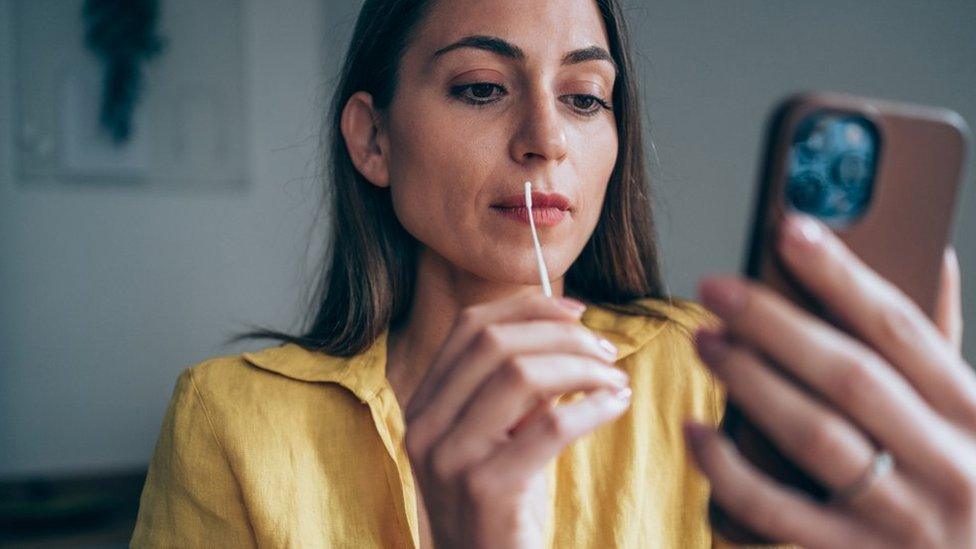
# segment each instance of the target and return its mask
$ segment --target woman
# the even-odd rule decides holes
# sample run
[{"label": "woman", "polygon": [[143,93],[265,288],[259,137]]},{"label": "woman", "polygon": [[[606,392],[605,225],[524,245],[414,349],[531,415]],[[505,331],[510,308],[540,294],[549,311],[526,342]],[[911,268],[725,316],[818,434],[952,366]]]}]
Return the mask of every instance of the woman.
[{"label": "woman", "polygon": [[[871,274],[816,224],[794,219],[782,238],[784,258],[806,284],[856,330],[866,344],[831,329],[761,289],[727,277],[703,282],[702,298],[725,326],[701,330],[696,341],[703,359],[785,451],[844,498],[825,508],[785,490],[747,466],[713,430],[722,413],[723,395],[697,357],[691,334],[710,318],[696,304],[668,300],[661,285],[642,155],[638,97],[620,8],[614,0],[446,1],[367,0],[361,10],[335,99],[331,121],[332,249],[313,323],[301,336],[262,331],[285,342],[255,353],[211,359],[184,371],[177,382],[144,489],[133,545],[575,547],[703,547],[714,543],[704,512],[709,484],[688,462],[682,421],[696,459],[711,481],[717,502],[763,535],[813,546],[976,543],[976,381],[949,340],[959,341],[958,274],[949,268],[940,319],[945,338],[897,292]],[[556,299],[543,297],[521,193],[525,180],[533,181],[539,234]],[[895,455],[895,470],[863,480],[873,451],[874,439]],[[793,386],[779,367],[821,392],[817,400]]]}]

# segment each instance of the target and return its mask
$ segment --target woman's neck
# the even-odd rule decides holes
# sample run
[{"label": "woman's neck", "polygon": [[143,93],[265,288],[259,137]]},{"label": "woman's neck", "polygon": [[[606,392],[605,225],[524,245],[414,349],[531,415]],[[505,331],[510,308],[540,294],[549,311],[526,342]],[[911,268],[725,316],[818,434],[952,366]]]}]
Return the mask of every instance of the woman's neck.
[{"label": "woman's neck", "polygon": [[[436,353],[448,335],[460,311],[468,306],[498,299],[520,291],[527,286],[500,283],[480,278],[467,271],[458,268],[431,250],[421,246],[418,251],[417,274],[412,306],[407,318],[395,329],[391,329],[388,337],[386,373],[399,403],[404,409],[422,380]],[[563,293],[563,279],[552,281],[553,294],[560,297]]]}]

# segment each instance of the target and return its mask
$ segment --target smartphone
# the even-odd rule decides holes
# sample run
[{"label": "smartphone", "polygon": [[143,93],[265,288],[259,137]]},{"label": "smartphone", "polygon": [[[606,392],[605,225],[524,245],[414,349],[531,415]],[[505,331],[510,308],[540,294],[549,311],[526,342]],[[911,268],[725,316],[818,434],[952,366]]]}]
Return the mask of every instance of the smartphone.
[{"label": "smartphone", "polygon": [[[957,113],[946,109],[898,103],[830,92],[811,92],[789,96],[775,108],[767,123],[761,176],[744,271],[748,277],[765,284],[816,315],[836,325],[827,312],[792,278],[775,251],[777,229],[787,213],[798,211],[818,218],[867,264],[911,297],[930,317],[934,314],[943,253],[949,239],[957,194],[963,178],[971,140],[967,125]],[[741,454],[773,479],[802,491],[821,503],[831,496],[826,488],[782,455],[769,439],[730,400],[720,427],[735,442]],[[713,501],[709,502],[709,517],[714,529],[729,542],[754,544],[772,543],[731,518]]]}]

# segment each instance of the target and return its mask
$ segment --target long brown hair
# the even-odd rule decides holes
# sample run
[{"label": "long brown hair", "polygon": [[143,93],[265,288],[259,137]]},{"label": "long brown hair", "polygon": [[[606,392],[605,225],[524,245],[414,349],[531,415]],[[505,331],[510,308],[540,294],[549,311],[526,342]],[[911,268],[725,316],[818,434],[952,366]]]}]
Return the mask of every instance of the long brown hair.
[{"label": "long brown hair", "polygon": [[[231,341],[258,338],[274,339],[337,356],[352,356],[366,349],[383,331],[407,318],[415,288],[417,241],[400,225],[392,206],[389,189],[372,185],[354,168],[340,130],[340,120],[345,103],[357,90],[371,93],[376,109],[387,110],[395,94],[400,60],[432,0],[366,0],[361,9],[331,106],[327,136],[328,152],[326,198],[332,221],[330,245],[311,304],[316,315],[307,318],[304,333],[296,335],[261,328],[235,337]],[[666,299],[659,266],[657,243],[652,218],[649,182],[644,162],[640,105],[627,31],[618,0],[596,0],[609,38],[610,53],[619,67],[612,98],[620,146],[601,214],[592,236],[565,276],[565,294],[626,314],[661,317],[658,312],[635,301],[644,298]]]}]

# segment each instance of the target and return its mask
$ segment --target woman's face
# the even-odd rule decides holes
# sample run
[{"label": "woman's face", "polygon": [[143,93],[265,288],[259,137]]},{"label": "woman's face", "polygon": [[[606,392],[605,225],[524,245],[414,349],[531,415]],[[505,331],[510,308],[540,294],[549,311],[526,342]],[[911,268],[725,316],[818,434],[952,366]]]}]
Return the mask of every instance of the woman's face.
[{"label": "woman's face", "polygon": [[427,248],[457,267],[497,283],[538,284],[538,272],[527,217],[519,218],[518,211],[498,208],[506,198],[523,196],[525,180],[532,181],[534,191],[563,194],[568,206],[541,208],[535,219],[551,278],[561,278],[584,247],[597,222],[618,149],[615,119],[610,107],[616,73],[602,20],[594,0],[452,0],[436,2],[402,58],[398,87],[382,131],[387,153],[388,181],[396,214],[405,228]]}]

